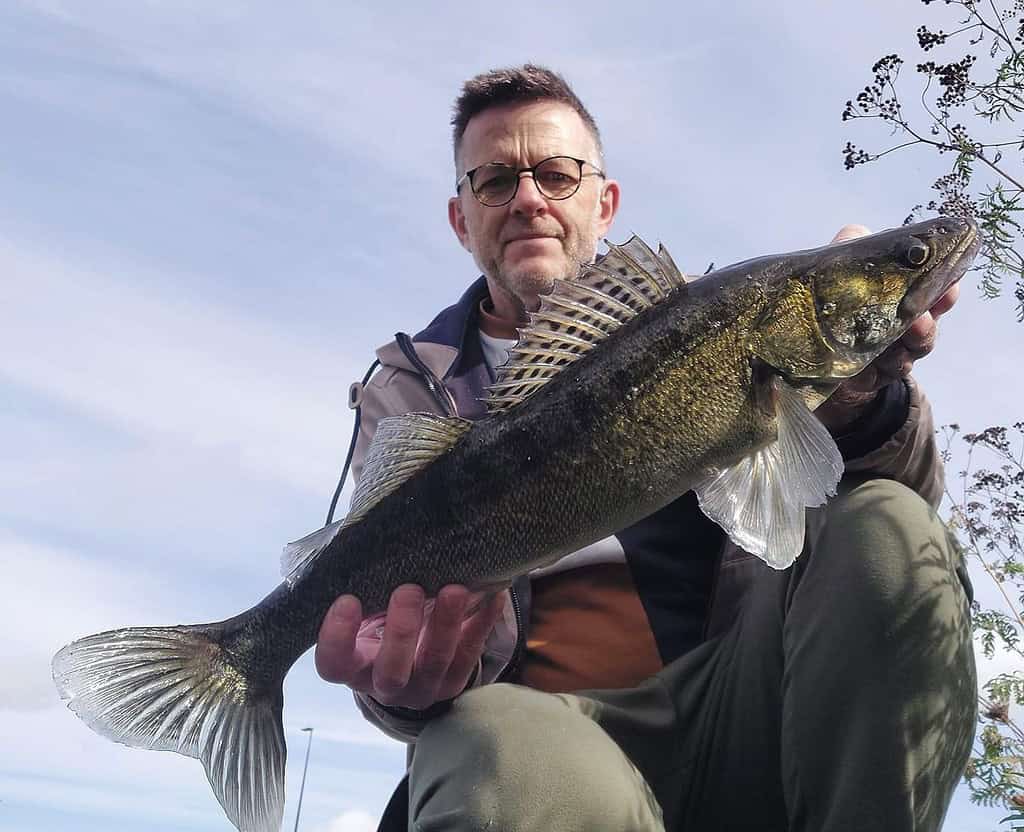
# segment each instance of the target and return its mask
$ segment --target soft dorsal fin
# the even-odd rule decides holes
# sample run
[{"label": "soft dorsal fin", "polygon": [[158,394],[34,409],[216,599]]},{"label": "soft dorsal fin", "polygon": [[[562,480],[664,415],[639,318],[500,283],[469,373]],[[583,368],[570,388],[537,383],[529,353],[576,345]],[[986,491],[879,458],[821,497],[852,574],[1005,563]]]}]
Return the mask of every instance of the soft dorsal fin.
[{"label": "soft dorsal fin", "polygon": [[471,425],[470,421],[457,417],[444,417],[422,412],[388,417],[380,420],[367,453],[362,474],[352,497],[350,510],[346,517],[286,546],[282,555],[282,575],[290,584],[299,578],[344,527],[359,521],[372,507],[419,471],[451,448]]},{"label": "soft dorsal fin", "polygon": [[469,420],[426,413],[413,413],[387,417],[380,420],[365,460],[361,477],[353,493],[350,510],[345,519],[345,524],[352,524],[362,518],[369,509],[413,475],[451,448],[472,425]]},{"label": "soft dorsal fin", "polygon": [[540,310],[530,315],[530,323],[521,329],[518,343],[509,352],[508,362],[498,370],[495,383],[489,387],[485,401],[490,411],[506,410],[525,399],[615,330],[641,312],[661,301],[679,286],[685,285],[685,279],[662,246],[657,255],[636,235],[621,246],[608,243],[609,252],[583,269],[574,281],[555,280],[551,293],[541,296]]}]

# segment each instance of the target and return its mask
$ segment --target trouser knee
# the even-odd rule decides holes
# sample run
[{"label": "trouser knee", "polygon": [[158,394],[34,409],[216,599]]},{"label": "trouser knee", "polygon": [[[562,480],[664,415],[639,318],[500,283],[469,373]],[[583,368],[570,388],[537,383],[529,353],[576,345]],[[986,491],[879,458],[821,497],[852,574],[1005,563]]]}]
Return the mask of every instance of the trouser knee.
[{"label": "trouser knee", "polygon": [[831,589],[858,603],[867,622],[875,621],[888,627],[913,623],[910,616],[917,615],[923,625],[926,618],[966,619],[970,602],[970,587],[959,548],[934,510],[914,491],[892,480],[847,478],[840,486],[839,494],[810,521],[814,570],[828,574]]},{"label": "trouser knee", "polygon": [[[968,591],[959,548],[937,515],[917,494],[896,482],[879,479],[843,481],[838,495],[810,521],[810,558],[797,564],[788,588],[784,640],[787,658],[786,695],[793,716],[784,725],[791,783],[817,783],[841,783],[831,802],[807,799],[817,810],[862,804],[863,796],[848,772],[881,779],[873,791],[881,796],[879,806],[890,806],[893,829],[936,829],[968,755],[975,725],[976,677],[972,650]],[[837,768],[820,754],[830,755],[840,747],[851,767],[836,779]]]},{"label": "trouser knee", "polygon": [[432,721],[419,737],[410,772],[410,813],[416,830],[452,829],[559,830],[647,830],[660,828],[660,809],[638,772],[608,735],[587,715],[588,700],[570,696],[556,696],[513,685],[498,684],[473,690],[458,698],[448,713]]}]

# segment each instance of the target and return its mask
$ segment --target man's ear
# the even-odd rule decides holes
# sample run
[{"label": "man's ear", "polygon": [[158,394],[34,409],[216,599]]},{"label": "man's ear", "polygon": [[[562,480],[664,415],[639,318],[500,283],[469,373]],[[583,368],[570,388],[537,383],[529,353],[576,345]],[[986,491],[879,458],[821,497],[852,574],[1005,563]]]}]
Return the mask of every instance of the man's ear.
[{"label": "man's ear", "polygon": [[463,248],[470,252],[469,237],[465,217],[462,209],[460,197],[454,196],[448,200],[448,213],[450,225]]},{"label": "man's ear", "polygon": [[597,206],[599,236],[603,236],[611,226],[619,208],[620,198],[620,188],[618,182],[614,180],[606,180]]}]

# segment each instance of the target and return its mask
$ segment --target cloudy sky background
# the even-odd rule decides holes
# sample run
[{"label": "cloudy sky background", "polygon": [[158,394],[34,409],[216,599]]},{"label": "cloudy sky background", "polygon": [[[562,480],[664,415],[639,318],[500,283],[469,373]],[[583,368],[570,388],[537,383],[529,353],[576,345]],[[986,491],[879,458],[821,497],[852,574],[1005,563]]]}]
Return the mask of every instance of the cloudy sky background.
[{"label": "cloudy sky background", "polygon": [[[897,156],[848,174],[839,150],[847,139],[879,147],[883,131],[839,122],[843,103],[868,81],[871,62],[888,51],[913,51],[916,25],[945,13],[909,0],[850,3],[717,3],[564,5],[519,2],[513,16],[494,6],[395,4],[386,13],[346,3],[62,2],[12,0],[0,6],[0,545],[7,627],[0,639],[0,832],[224,831],[229,828],[194,760],[125,749],[95,736],[59,704],[48,675],[51,653],[76,636],[114,626],[215,620],[247,607],[277,582],[279,547],[321,524],[352,428],[346,390],[396,329],[414,331],[459,294],[476,272],[447,227],[445,205],[452,183],[447,115],[461,80],[485,68],[534,59],[565,72],[603,127],[610,171],[624,184],[623,208],[612,239],[635,232],[664,241],[687,271],[826,242],[845,221],[890,228],[921,200],[942,167],[926,153]],[[343,690],[319,682],[307,655],[286,680],[286,728],[290,749],[286,828],[293,824],[307,725],[316,726],[301,828],[321,832],[370,830],[403,766],[403,749],[364,724]],[[1024,395],[1014,385],[1024,331],[1013,322],[1009,302],[981,303],[969,284],[954,314],[944,320],[941,348],[918,372],[942,420],[974,428],[1024,417]],[[958,799],[945,828],[959,832],[989,831],[1002,813],[981,812]]]}]

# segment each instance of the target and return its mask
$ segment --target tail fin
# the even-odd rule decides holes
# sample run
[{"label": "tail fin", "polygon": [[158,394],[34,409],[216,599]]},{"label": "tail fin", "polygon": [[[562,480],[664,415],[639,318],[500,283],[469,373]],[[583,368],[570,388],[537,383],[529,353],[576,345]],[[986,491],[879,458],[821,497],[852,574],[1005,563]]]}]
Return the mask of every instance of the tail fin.
[{"label": "tail fin", "polygon": [[133,747],[173,751],[202,760],[210,784],[231,822],[242,832],[277,832],[281,825],[284,803],[284,772],[286,753],[281,716],[283,697],[280,679],[270,695],[233,665],[219,641],[222,631],[218,624],[183,627],[126,629],[90,635],[63,648],[53,659],[53,677],[63,699],[90,728],[111,739]]}]

